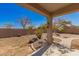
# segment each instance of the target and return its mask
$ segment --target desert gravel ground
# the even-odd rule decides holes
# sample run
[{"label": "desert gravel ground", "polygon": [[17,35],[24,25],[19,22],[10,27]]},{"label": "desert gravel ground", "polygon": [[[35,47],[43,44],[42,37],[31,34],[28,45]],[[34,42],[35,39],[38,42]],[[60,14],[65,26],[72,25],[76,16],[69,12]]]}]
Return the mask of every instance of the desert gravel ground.
[{"label": "desert gravel ground", "polygon": [[33,52],[29,47],[28,49],[28,44],[26,43],[30,42],[28,41],[35,37],[37,36],[33,35],[24,35],[26,36],[17,37],[3,38],[0,39],[0,55],[7,56],[14,56],[14,55],[18,56],[22,55],[20,56],[24,55],[22,56],[27,55]]},{"label": "desert gravel ground", "polygon": [[[27,42],[28,44],[29,40],[32,40],[30,39],[37,37],[34,35],[24,35],[26,36],[16,37],[4,38],[0,38],[0,56],[24,56],[32,53],[33,51],[29,48]],[[71,34],[60,34],[60,36],[57,36],[53,34],[54,35],[53,38],[54,36],[54,41],[63,45],[64,47],[65,45],[68,49],[70,47],[71,43],[71,41],[76,39],[79,40],[79,35]],[[43,32],[42,39],[47,39],[46,36],[48,34],[44,33]],[[57,46],[55,50],[57,53],[56,53],[58,56],[57,48]],[[53,49],[53,48],[52,47],[52,49]],[[59,53],[60,55],[60,52]],[[53,54],[52,53],[52,55],[53,55]],[[54,55],[55,55],[55,54],[54,53]],[[63,53],[63,55],[64,55],[64,54]],[[68,55],[68,54],[67,53],[67,55]]]}]

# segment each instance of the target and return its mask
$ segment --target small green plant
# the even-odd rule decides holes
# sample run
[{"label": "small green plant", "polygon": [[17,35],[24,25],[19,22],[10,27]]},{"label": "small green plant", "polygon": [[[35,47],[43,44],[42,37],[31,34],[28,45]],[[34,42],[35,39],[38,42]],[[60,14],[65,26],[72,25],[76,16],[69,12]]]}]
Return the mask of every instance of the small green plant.
[{"label": "small green plant", "polygon": [[62,27],[61,25],[61,27],[57,29],[61,32],[63,32],[65,30],[63,25]]},{"label": "small green plant", "polygon": [[40,27],[38,28],[37,28],[35,33],[36,33],[37,38],[41,39],[41,38],[43,31],[41,27]]}]

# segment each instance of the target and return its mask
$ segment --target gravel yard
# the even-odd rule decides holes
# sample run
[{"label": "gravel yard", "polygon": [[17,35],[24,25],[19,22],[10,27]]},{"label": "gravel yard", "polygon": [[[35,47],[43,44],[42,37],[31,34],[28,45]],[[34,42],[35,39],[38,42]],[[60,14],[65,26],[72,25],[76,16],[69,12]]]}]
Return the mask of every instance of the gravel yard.
[{"label": "gravel yard", "polygon": [[[28,45],[29,40],[34,39],[32,38],[36,38],[36,36],[34,35],[24,35],[26,36],[17,37],[3,38],[0,39],[0,55],[5,56],[23,56],[31,54],[33,52],[35,52],[29,48]],[[55,42],[63,46],[63,47],[67,47],[62,49],[61,50],[61,46],[51,45],[51,47],[47,49],[43,55],[52,56],[54,56],[59,55],[57,56],[64,55],[79,55],[79,50],[76,48],[79,48],[79,44],[78,46],[79,40],[79,35],[71,34],[60,34],[60,36],[57,36],[53,34],[54,42]],[[46,36],[48,34],[44,33],[43,32],[42,39],[47,39]],[[75,49],[71,49],[71,46],[73,45]]]},{"label": "gravel yard", "polygon": [[27,35],[25,36],[17,37],[3,38],[0,39],[0,55],[6,56],[10,56],[15,55],[19,56],[22,55],[20,56],[24,55],[23,56],[26,55],[27,55],[33,52],[28,46],[28,44],[29,40],[30,40],[36,36],[34,35]]}]

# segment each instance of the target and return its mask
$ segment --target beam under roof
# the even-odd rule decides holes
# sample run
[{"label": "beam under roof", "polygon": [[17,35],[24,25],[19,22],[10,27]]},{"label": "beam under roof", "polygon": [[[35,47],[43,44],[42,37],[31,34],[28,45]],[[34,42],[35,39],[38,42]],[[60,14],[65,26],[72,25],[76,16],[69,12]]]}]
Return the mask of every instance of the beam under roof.
[{"label": "beam under roof", "polygon": [[79,10],[79,4],[77,3],[72,3],[68,5],[63,7],[64,8],[59,8],[59,9],[52,12],[49,11],[41,6],[40,3],[18,3],[19,5],[23,7],[36,12],[43,15],[48,17],[53,16],[54,17],[58,16],[62,16],[62,15],[74,12],[78,12]]},{"label": "beam under roof", "polygon": [[77,3],[73,3],[69,5],[57,10],[51,14],[53,14],[53,16],[62,16],[62,15],[74,12],[79,12],[79,4]]},{"label": "beam under roof", "polygon": [[19,4],[18,2],[19,5],[25,8],[29,8],[28,9],[36,12],[43,15],[48,17],[51,16],[51,13],[46,10],[47,9],[42,8],[42,6],[36,3],[21,3]]}]

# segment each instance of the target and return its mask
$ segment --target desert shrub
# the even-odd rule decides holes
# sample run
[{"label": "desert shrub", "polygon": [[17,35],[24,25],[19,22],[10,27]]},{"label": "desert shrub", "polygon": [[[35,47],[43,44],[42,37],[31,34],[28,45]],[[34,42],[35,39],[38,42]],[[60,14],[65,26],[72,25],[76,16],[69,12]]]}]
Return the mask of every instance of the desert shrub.
[{"label": "desert shrub", "polygon": [[32,25],[30,26],[26,29],[30,31],[30,34],[32,34],[34,29],[34,27]]},{"label": "desert shrub", "polygon": [[43,31],[41,27],[40,27],[38,28],[37,28],[35,33],[36,33],[37,38],[41,39],[41,38]]},{"label": "desert shrub", "polygon": [[66,29],[63,28],[65,27],[63,26],[57,29],[61,32],[62,32]]}]

